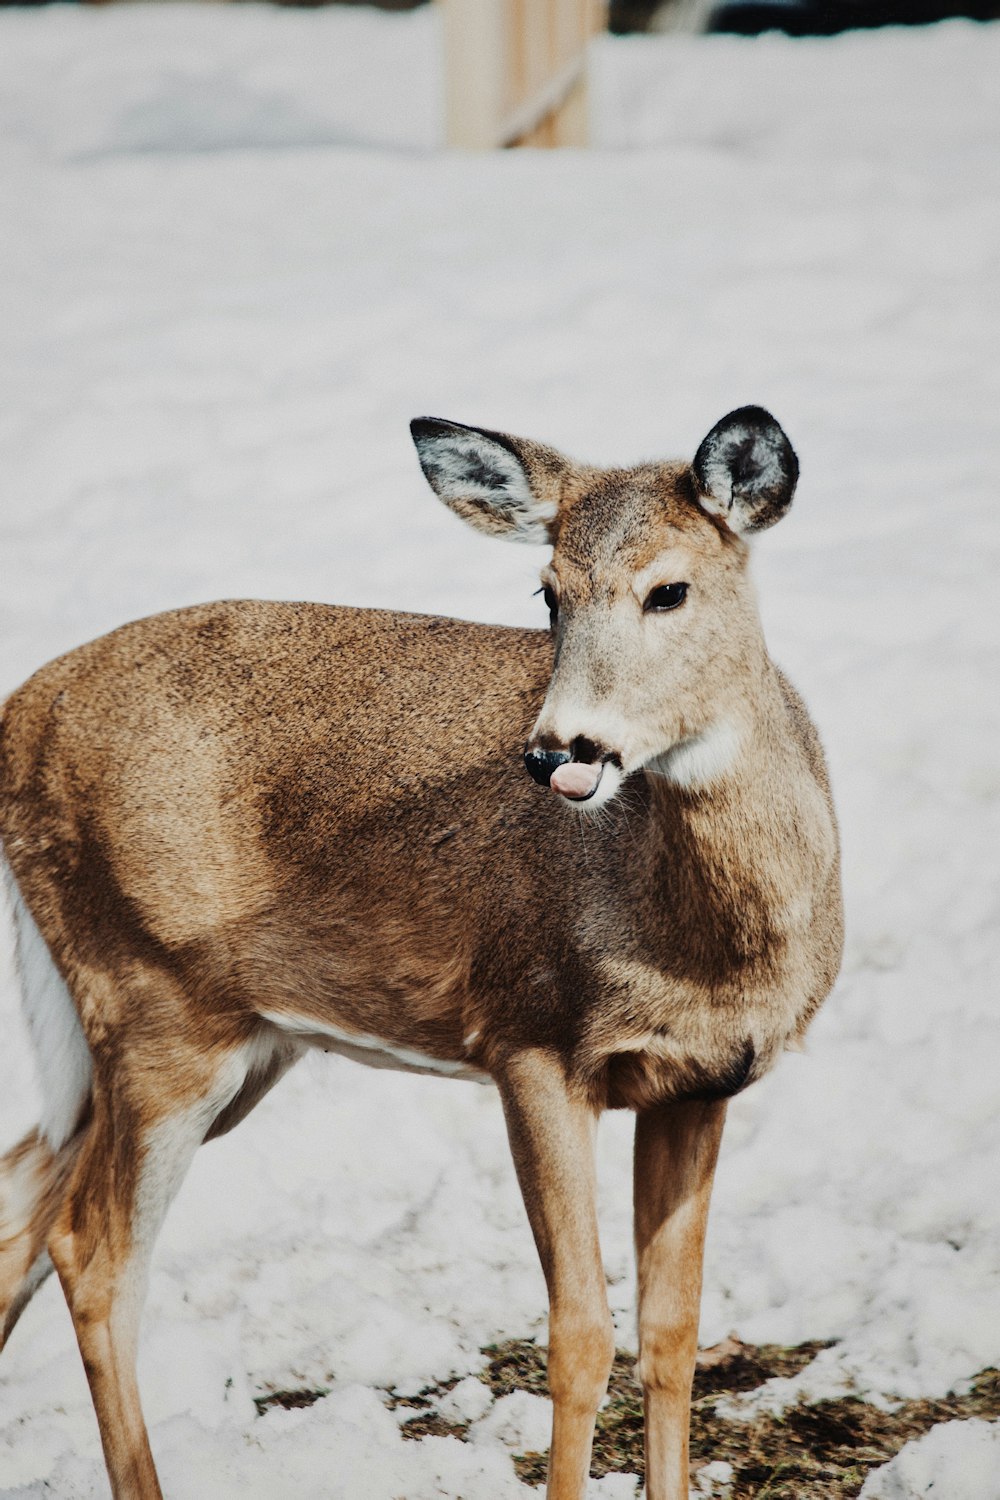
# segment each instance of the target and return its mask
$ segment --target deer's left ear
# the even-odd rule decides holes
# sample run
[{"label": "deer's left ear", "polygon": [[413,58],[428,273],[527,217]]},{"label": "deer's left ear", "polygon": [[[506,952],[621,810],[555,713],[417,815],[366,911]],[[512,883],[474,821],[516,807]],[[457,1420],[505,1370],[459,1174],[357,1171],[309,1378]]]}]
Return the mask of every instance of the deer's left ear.
[{"label": "deer's left ear", "polygon": [[554,450],[526,439],[433,418],[417,418],[409,424],[424,475],[441,500],[477,530],[529,543],[545,543],[553,540],[553,527],[565,478],[573,466]]},{"label": "deer's left ear", "polygon": [[692,467],[703,509],[723,519],[731,530],[740,534],[763,530],[777,522],[789,507],[799,475],[798,459],[783,429],[766,410],[749,405],[731,412],[715,425],[698,448]]}]

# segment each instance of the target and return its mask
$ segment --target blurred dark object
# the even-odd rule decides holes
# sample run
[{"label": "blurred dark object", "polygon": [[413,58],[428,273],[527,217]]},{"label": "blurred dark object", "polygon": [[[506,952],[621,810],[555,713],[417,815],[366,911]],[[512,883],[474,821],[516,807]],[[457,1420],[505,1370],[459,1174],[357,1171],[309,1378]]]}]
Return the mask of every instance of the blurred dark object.
[{"label": "blurred dark object", "polygon": [[367,5],[384,11],[407,11],[415,9],[426,2],[426,0],[272,0],[272,3],[299,8],[318,8],[333,4],[354,6]]},{"label": "blurred dark object", "polygon": [[705,25],[706,31],[753,35],[775,29],[793,36],[830,35],[854,28],[870,28],[891,25],[921,25],[947,18],[962,17],[983,21],[1000,17],[1000,0],[721,0],[708,14]]},{"label": "blurred dark object", "polygon": [[623,34],[646,31],[657,14],[663,8],[663,0],[610,0],[608,26],[609,31],[614,34]]}]

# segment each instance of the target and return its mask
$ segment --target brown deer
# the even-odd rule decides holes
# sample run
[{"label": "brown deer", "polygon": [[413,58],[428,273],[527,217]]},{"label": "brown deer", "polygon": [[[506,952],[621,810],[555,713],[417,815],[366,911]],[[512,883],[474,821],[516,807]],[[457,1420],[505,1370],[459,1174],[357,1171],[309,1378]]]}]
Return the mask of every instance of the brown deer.
[{"label": "brown deer", "polygon": [[837,833],[820,744],[800,699],[767,655],[748,571],[746,535],[778,521],[790,503],[799,466],[781,427],[761,408],[743,407],[714,426],[692,461],[605,471],[575,464],[536,442],[429,418],[411,424],[424,474],[441,499],[475,528],[554,547],[542,577],[550,632],[311,604],[219,602],[132,623],[49,664],[5,702],[0,729],[0,825],[18,928],[23,989],[46,1103],[43,1123],[0,1161],[0,1321],[5,1335],[53,1265],[72,1313],[116,1500],[160,1497],[134,1371],[139,1316],[153,1239],[198,1145],[233,1128],[310,1045],[371,1064],[496,1082],[502,1097],[514,1160],[550,1294],[549,1381],[554,1407],[548,1497],[577,1500],[585,1494],[595,1414],[614,1354],[595,1214],[593,1128],[604,1108],[635,1110],[635,1221],[649,1500],[687,1500],[689,1397],[696,1349],[704,1229],[727,1101],[796,1043],[835,979],[842,945]]}]

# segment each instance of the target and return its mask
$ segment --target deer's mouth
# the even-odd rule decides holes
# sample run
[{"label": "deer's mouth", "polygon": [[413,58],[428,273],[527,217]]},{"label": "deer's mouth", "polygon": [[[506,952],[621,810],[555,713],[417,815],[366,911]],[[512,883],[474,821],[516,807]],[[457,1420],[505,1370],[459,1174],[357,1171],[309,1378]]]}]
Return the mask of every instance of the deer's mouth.
[{"label": "deer's mouth", "polygon": [[568,747],[564,742],[556,748],[541,739],[541,743],[529,741],[524,753],[525,768],[539,785],[550,788],[566,801],[577,806],[586,804],[593,808],[602,806],[617,792],[623,778],[621,759],[618,754],[580,735]]},{"label": "deer's mouth", "polygon": [[588,801],[596,795],[603,779],[606,762],[589,763],[571,760],[556,767],[551,776],[550,787],[567,799],[576,802]]}]

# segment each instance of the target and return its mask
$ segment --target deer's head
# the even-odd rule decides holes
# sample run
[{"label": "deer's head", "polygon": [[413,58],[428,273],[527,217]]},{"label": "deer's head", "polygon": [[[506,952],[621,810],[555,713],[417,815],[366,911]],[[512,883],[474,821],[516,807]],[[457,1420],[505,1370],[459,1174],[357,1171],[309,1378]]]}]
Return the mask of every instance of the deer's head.
[{"label": "deer's head", "polygon": [[664,462],[607,471],[580,465],[533,441],[431,418],[418,418],[410,426],[425,475],[438,496],[467,522],[482,531],[554,548],[540,578],[555,641],[554,674],[525,748],[525,765],[534,779],[581,807],[596,808],[610,800],[628,774],[645,767],[690,788],[708,785],[737,757],[749,719],[748,707],[766,659],[744,537],[778,521],[790,505],[799,470],[794,451],[778,423],[760,407],[744,407],[721,419],[702,442],[692,463]]}]

